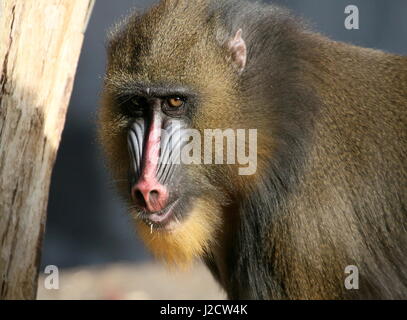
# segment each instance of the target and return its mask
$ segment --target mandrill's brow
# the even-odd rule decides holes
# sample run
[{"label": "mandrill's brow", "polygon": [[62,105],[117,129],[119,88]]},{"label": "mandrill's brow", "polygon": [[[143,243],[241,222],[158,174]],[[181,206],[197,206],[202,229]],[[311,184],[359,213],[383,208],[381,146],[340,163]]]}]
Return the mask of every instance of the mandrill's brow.
[{"label": "mandrill's brow", "polygon": [[180,85],[162,84],[156,84],[134,83],[128,83],[123,86],[117,87],[115,91],[118,96],[132,96],[155,97],[178,97],[193,98],[198,95],[189,87]]}]

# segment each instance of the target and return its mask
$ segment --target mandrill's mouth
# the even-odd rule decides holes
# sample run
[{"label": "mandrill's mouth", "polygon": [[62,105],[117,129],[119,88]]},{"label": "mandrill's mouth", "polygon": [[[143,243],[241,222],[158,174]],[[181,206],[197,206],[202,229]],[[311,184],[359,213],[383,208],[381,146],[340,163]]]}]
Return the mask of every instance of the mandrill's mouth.
[{"label": "mandrill's mouth", "polygon": [[155,212],[151,212],[144,210],[138,214],[138,218],[144,222],[148,226],[151,228],[151,231],[156,230],[165,230],[169,231],[173,230],[180,225],[180,221],[176,214],[178,208],[179,202],[179,198],[162,210]]}]

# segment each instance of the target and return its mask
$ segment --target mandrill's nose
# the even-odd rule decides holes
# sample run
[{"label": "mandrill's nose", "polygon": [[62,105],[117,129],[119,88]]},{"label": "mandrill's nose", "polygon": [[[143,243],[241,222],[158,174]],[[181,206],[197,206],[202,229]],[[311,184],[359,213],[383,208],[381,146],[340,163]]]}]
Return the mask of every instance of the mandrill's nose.
[{"label": "mandrill's nose", "polygon": [[132,198],[136,205],[151,212],[157,212],[162,210],[166,208],[168,202],[169,194],[167,188],[161,184],[157,181],[153,181],[141,180],[132,188],[131,192]]}]

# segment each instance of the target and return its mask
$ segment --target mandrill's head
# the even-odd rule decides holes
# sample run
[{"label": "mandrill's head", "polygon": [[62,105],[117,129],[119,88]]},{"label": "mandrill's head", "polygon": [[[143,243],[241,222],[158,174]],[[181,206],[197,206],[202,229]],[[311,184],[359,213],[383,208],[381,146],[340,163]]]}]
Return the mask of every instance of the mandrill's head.
[{"label": "mandrill's head", "polygon": [[[114,31],[108,46],[108,64],[100,120],[100,138],[112,172],[121,193],[128,203],[140,234],[154,254],[170,263],[187,264],[194,257],[203,255],[216,240],[224,222],[225,209],[239,196],[239,185],[246,183],[245,178],[239,175],[237,166],[233,164],[215,165],[216,150],[210,147],[210,155],[204,155],[205,129],[248,129],[257,127],[259,119],[250,119],[250,102],[242,95],[241,79],[246,65],[247,49],[241,29],[232,30],[223,25],[215,10],[207,5],[207,1],[182,1],[164,1],[143,15],[133,15]],[[191,137],[194,143],[188,147]],[[193,134],[187,129],[196,129]],[[186,132],[191,135],[185,140]]]}]

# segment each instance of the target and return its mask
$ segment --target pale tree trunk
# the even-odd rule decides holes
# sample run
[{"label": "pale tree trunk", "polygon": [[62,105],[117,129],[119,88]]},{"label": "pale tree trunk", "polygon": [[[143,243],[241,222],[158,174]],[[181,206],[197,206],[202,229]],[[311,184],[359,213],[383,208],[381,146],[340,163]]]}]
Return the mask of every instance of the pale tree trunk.
[{"label": "pale tree trunk", "polygon": [[75,73],[86,26],[93,4],[93,0],[0,0],[0,299],[34,299],[36,293],[41,244],[44,230],[51,174],[64,125],[67,108],[71,93]]}]

